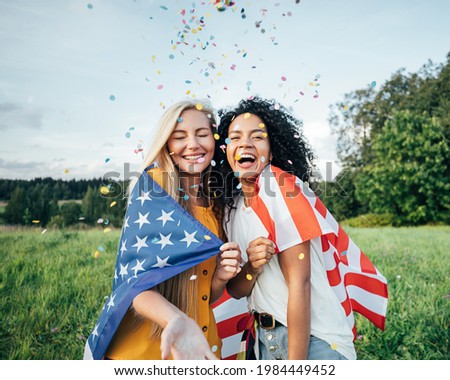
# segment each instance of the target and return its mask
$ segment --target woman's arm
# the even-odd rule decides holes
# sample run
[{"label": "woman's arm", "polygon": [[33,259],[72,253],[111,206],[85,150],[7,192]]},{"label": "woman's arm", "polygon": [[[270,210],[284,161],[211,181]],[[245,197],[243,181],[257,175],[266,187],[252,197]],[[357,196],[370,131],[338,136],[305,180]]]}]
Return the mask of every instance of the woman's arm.
[{"label": "woman's arm", "polygon": [[168,359],[171,352],[174,360],[181,359],[217,359],[211,350],[207,341],[203,333],[195,321],[182,312],[159,293],[155,290],[148,290],[141,293],[134,298],[133,305],[136,312],[143,317],[152,321],[158,324],[163,328],[163,332],[161,336],[161,351],[163,359]]},{"label": "woman's arm", "polygon": [[311,310],[310,267],[310,242],[308,241],[292,247],[280,253],[278,257],[281,269],[285,278],[288,288],[287,322],[288,326],[288,360],[296,360],[307,359],[310,336]]},{"label": "woman's arm", "polygon": [[258,276],[262,272],[263,268],[270,260],[275,252],[274,243],[270,240],[263,237],[259,237],[249,243],[247,250],[248,262],[246,262],[239,273],[232,279],[227,282],[227,290],[232,297],[238,299],[249,295],[250,294]]}]

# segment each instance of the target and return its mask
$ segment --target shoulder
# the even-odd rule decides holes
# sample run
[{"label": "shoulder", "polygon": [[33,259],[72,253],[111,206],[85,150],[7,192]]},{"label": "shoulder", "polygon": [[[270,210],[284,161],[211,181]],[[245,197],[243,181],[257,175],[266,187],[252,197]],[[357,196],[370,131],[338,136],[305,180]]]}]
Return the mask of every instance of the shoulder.
[{"label": "shoulder", "polygon": [[163,171],[161,168],[157,167],[153,167],[147,171],[147,174],[164,189],[167,190],[169,176],[167,172]]}]

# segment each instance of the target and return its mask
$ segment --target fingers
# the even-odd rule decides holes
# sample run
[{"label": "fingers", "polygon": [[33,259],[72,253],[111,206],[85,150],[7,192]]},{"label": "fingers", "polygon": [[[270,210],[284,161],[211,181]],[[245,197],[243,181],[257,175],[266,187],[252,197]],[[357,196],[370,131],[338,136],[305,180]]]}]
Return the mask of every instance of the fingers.
[{"label": "fingers", "polygon": [[259,246],[262,245],[275,248],[275,243],[269,239],[264,237],[259,237],[253,240],[249,243],[249,247]]},{"label": "fingers", "polygon": [[220,248],[221,251],[224,252],[230,250],[235,250],[240,252],[240,248],[238,243],[234,242],[226,242],[228,243],[224,243]]}]

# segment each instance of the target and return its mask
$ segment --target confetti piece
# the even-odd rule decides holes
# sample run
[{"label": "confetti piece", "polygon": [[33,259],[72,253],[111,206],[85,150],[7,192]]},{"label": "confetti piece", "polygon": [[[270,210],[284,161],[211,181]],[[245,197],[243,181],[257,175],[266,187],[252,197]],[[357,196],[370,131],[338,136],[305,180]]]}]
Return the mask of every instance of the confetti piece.
[{"label": "confetti piece", "polygon": [[157,86],[158,91],[159,90],[163,89],[164,86],[161,84]]},{"label": "confetti piece", "polygon": [[169,57],[169,59],[173,59],[176,57],[172,54],[170,54]]},{"label": "confetti piece", "polygon": [[260,123],[257,125],[261,128],[264,128],[265,126],[265,124],[264,123]]},{"label": "confetti piece", "polygon": [[260,159],[261,161],[262,162],[264,163],[266,160],[267,159],[263,156],[262,155]]},{"label": "confetti piece", "polygon": [[227,138],[226,137],[225,142],[227,145],[231,143],[231,139],[229,138]]},{"label": "confetti piece", "polygon": [[373,88],[376,87],[377,83],[376,81],[372,81],[371,83],[371,87]]},{"label": "confetti piece", "polygon": [[203,109],[203,105],[199,103],[197,104],[195,105],[197,106],[195,106],[197,110],[202,110]]},{"label": "confetti piece", "polygon": [[211,237],[207,235],[204,236],[205,240],[211,240]]},{"label": "confetti piece", "polygon": [[247,280],[250,281],[254,278],[249,274],[247,274],[246,277]]},{"label": "confetti piece", "polygon": [[263,134],[264,139],[265,138],[269,135],[265,132]]},{"label": "confetti piece", "polygon": [[197,275],[191,275],[190,280],[193,281],[191,280],[196,280],[197,279]]},{"label": "confetti piece", "polygon": [[187,194],[182,198],[187,201],[189,198],[189,196]]},{"label": "confetti piece", "polygon": [[104,186],[103,185],[100,189],[101,194],[105,195],[109,194],[110,190],[108,187]]},{"label": "confetti piece", "polygon": [[242,188],[242,183],[240,183],[235,187],[239,190]]},{"label": "confetti piece", "polygon": [[214,135],[214,139],[217,140],[221,139],[220,138],[220,135],[216,133]]},{"label": "confetti piece", "polygon": [[284,81],[288,80],[287,79],[285,76],[281,76],[281,80]]},{"label": "confetti piece", "polygon": [[69,169],[66,168],[64,171],[65,174],[68,174],[69,173]]},{"label": "confetti piece", "polygon": [[109,205],[110,208],[115,206],[117,203],[118,202],[115,201],[111,202],[110,207]]},{"label": "confetti piece", "polygon": [[235,160],[238,161],[242,158],[241,157],[240,154],[236,154],[235,156]]},{"label": "confetti piece", "polygon": [[247,113],[244,114],[244,119],[246,119],[250,118],[251,114],[247,112]]},{"label": "confetti piece", "polygon": [[111,232],[111,228],[106,228],[102,231],[105,233],[107,233]]},{"label": "confetti piece", "polygon": [[47,231],[47,229],[44,229],[41,233],[41,234],[45,234]]},{"label": "confetti piece", "polygon": [[167,7],[162,5],[161,7],[160,5],[160,9],[167,11],[169,9]]},{"label": "confetti piece", "polygon": [[88,9],[92,10],[93,8],[93,4],[89,3],[88,2],[87,7]]},{"label": "confetti piece", "polygon": [[218,349],[219,348],[215,345],[214,344],[211,348],[211,350],[214,354]]},{"label": "confetti piece", "polygon": [[274,109],[277,110],[281,109],[280,108],[280,106],[278,103],[274,105]]},{"label": "confetti piece", "polygon": [[303,254],[305,253],[300,253],[298,257],[299,260],[303,260],[305,255]]},{"label": "confetti piece", "polygon": [[215,167],[216,165],[216,163],[213,159],[211,162],[211,166]]},{"label": "confetti piece", "polygon": [[330,346],[332,350],[336,350],[337,348],[337,344],[336,343],[332,343]]},{"label": "confetti piece", "polygon": [[59,331],[59,327],[55,327],[51,329],[52,334],[53,333],[57,333]]},{"label": "confetti piece", "polygon": [[94,255],[93,255],[95,259],[98,259],[99,255],[100,257],[100,253],[97,249],[94,253]]},{"label": "confetti piece", "polygon": [[111,101],[115,101],[116,99],[117,98],[113,95],[110,95],[109,98]]},{"label": "confetti piece", "polygon": [[178,123],[182,123],[183,120],[180,116],[177,120]]},{"label": "confetti piece", "polygon": [[199,157],[201,158],[197,159],[197,163],[202,163],[206,160],[205,159],[204,157]]},{"label": "confetti piece", "polygon": [[81,221],[85,220],[85,217],[79,217],[80,222]]},{"label": "confetti piece", "polygon": [[344,251],[340,254],[343,256],[347,255],[347,249],[346,251]]},{"label": "confetti piece", "polygon": [[40,223],[40,220],[32,220],[32,223],[36,224]]},{"label": "confetti piece", "polygon": [[291,160],[288,160],[288,162],[291,166],[293,164]]}]

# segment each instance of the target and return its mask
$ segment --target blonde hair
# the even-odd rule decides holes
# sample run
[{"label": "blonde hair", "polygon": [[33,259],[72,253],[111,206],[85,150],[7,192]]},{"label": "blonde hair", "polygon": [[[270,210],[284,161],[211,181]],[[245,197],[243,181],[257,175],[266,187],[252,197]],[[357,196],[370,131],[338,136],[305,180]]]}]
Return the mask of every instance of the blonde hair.
[{"label": "blonde hair", "polygon": [[[167,143],[177,124],[181,114],[186,110],[195,109],[205,114],[210,121],[210,126],[212,131],[216,123],[213,109],[207,101],[184,100],[174,104],[166,110],[159,121],[156,135],[153,142],[148,151],[140,168],[139,173],[141,173],[152,164],[156,164],[163,172],[164,185],[161,184],[169,195],[179,203],[186,210],[191,211],[190,201],[181,196],[179,188],[183,188],[181,183],[182,179],[179,174],[178,168],[174,165],[167,147]],[[192,280],[192,276],[196,276],[196,268],[194,267],[171,278],[156,286],[156,290],[168,300],[186,314],[191,316],[196,319],[195,307],[191,311],[191,305],[195,305],[197,301],[197,282]],[[150,338],[159,338],[162,332],[162,327],[152,322],[150,330]],[[210,165],[203,177],[203,185],[204,193],[209,196],[209,188],[208,183],[209,179]],[[130,182],[128,191],[130,197],[134,187],[139,180],[135,176]]]}]

